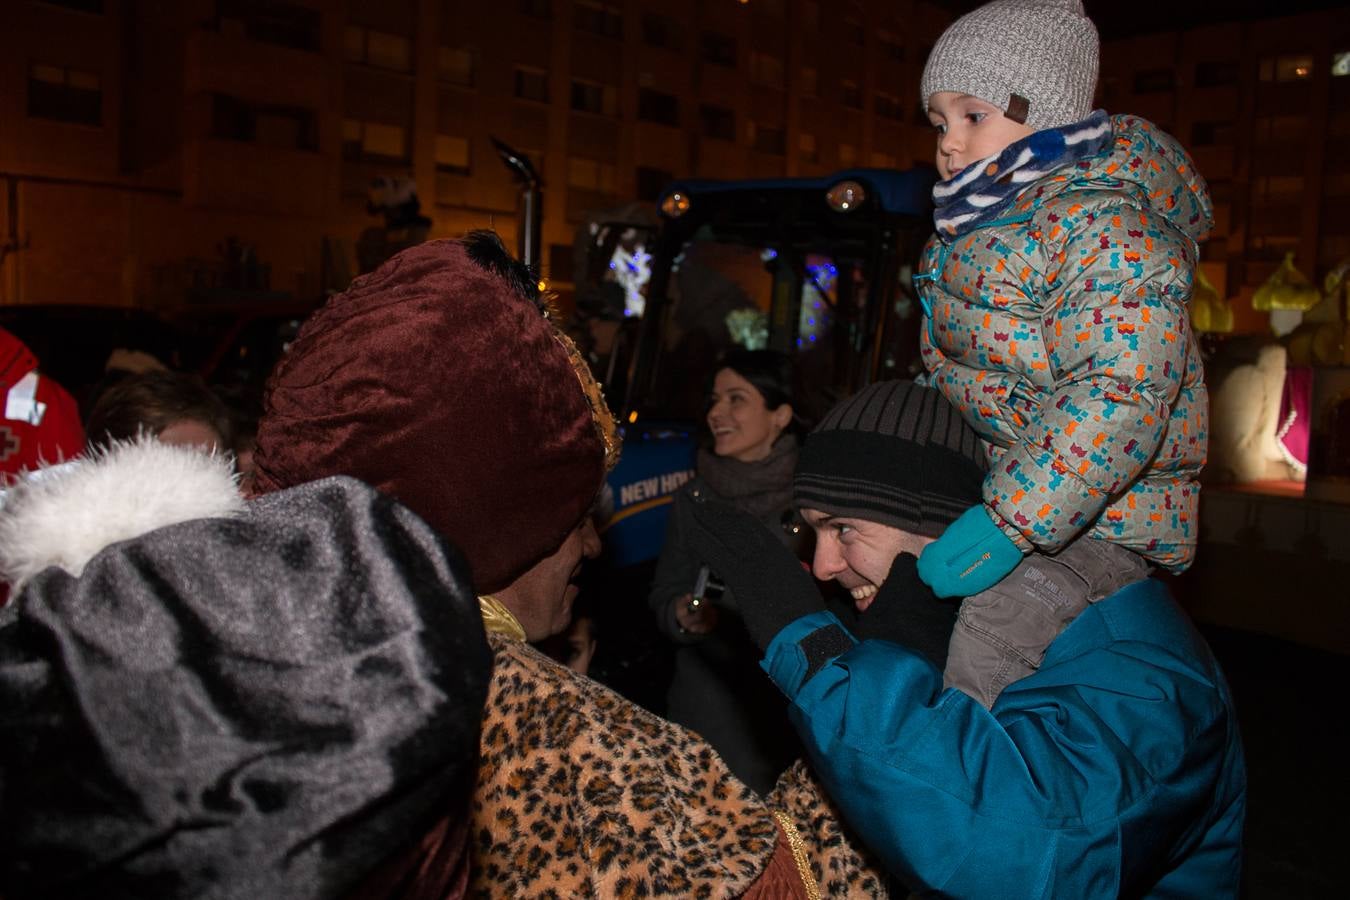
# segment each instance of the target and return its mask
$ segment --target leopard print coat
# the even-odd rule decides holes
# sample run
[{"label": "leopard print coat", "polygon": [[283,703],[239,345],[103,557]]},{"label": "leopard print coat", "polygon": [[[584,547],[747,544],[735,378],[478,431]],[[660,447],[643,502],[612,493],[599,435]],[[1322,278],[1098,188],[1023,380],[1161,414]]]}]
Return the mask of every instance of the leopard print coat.
[{"label": "leopard print coat", "polygon": [[786,772],[771,798],[773,806],[736,780],[710,746],[688,730],[656,717],[595,682],[574,673],[525,644],[491,633],[494,668],[483,724],[480,767],[473,811],[471,893],[482,898],[728,898],[744,896],[808,896],[803,881],[785,889],[785,878],[757,884],[787,847],[773,811],[784,811],[800,836],[805,857],[823,897],[885,897],[884,875],[844,831],[835,812],[803,763]]}]

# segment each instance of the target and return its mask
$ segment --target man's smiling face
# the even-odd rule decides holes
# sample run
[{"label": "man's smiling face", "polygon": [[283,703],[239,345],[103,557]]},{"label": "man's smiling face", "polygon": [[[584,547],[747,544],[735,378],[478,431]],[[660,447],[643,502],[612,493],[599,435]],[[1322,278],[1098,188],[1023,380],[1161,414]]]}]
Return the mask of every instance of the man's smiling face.
[{"label": "man's smiling face", "polygon": [[933,538],[907,532],[895,527],[852,517],[839,517],[813,508],[801,508],[802,516],[815,532],[816,540],[812,569],[814,576],[823,581],[834,580],[849,591],[859,612],[866,610],[874,600],[877,591],[888,575],[893,561],[903,552],[917,556]]}]

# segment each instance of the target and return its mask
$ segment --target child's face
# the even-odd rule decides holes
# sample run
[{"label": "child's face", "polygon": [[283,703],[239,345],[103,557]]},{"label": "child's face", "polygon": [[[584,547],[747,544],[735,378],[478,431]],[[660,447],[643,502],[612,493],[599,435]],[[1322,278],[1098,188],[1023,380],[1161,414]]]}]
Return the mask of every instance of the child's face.
[{"label": "child's face", "polygon": [[972,163],[997,154],[1011,144],[1033,133],[1035,129],[1007,118],[999,108],[973,96],[952,92],[937,92],[930,97],[928,115],[930,121],[938,131],[936,165],[942,180],[948,180]]}]

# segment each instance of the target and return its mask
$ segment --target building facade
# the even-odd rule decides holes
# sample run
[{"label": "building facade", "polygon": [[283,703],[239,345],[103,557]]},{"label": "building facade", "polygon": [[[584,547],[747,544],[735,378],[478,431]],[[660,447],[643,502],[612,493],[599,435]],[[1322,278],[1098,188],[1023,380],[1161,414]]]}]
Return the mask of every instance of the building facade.
[{"label": "building facade", "polygon": [[923,2],[776,0],[501,0],[496,5],[450,0],[5,0],[0,42],[0,247],[0,303],[93,303],[152,306],[181,303],[185,288],[216,278],[223,257],[243,247],[264,265],[269,289],[314,298],[354,273],[354,241],[376,221],[367,210],[368,187],[376,176],[412,177],[435,237],[489,226],[514,242],[519,191],[490,143],[494,136],[528,155],[545,182],[542,273],[564,289],[571,275],[573,231],[587,211],[652,199],[672,177],[806,176],[852,166],[904,166],[931,159],[931,135],[917,101],[922,60],[951,15]]}]

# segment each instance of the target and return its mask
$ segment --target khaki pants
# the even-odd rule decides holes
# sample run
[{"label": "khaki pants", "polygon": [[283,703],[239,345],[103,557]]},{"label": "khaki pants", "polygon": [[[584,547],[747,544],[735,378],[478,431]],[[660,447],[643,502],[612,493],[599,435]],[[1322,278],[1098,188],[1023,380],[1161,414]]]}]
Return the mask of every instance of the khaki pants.
[{"label": "khaki pants", "polygon": [[989,708],[1007,685],[1036,671],[1049,644],[1090,604],[1107,597],[1123,587],[1148,576],[1150,569],[1144,558],[1117,545],[1082,536],[1053,556],[1034,552],[1023,559],[1016,569],[991,589],[963,600],[950,643],[943,684],[959,689]]}]

